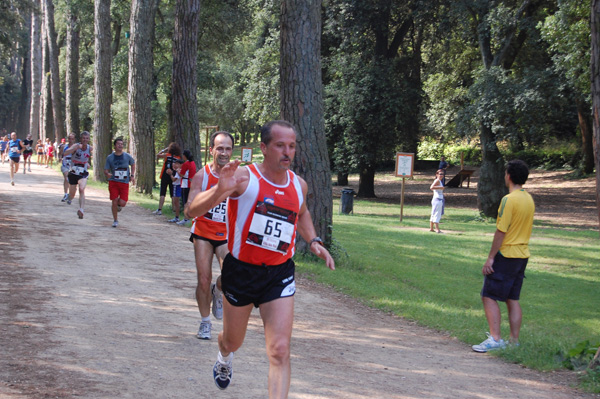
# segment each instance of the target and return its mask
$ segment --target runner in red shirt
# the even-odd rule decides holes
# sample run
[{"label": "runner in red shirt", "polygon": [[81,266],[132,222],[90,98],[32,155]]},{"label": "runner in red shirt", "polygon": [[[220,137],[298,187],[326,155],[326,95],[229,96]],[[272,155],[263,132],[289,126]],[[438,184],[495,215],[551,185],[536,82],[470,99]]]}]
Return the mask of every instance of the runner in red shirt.
[{"label": "runner in red shirt", "polygon": [[[223,305],[220,276],[216,279],[216,283],[212,284],[212,263],[213,255],[216,255],[221,265],[228,252],[227,245],[227,227],[225,222],[226,210],[226,202],[223,201],[202,215],[195,218],[192,226],[190,240],[194,246],[194,252],[197,271],[197,279],[196,298],[201,317],[200,327],[196,337],[200,339],[211,339],[211,332],[210,307],[212,298],[212,311],[215,318],[222,319]],[[234,138],[229,132],[219,131],[211,134],[209,150],[213,159],[211,163],[206,165],[197,173],[191,181],[191,186],[189,198],[184,209],[185,215],[187,208],[196,195],[209,189],[217,184],[222,167],[230,161],[234,144]]]},{"label": "runner in red shirt", "polygon": [[290,259],[294,253],[296,231],[310,244],[310,250],[325,261],[326,265],[332,270],[336,267],[333,259],[316,234],[306,203],[308,187],[305,181],[290,170],[296,147],[296,133],[293,125],[285,121],[274,121],[266,124],[261,130],[261,150],[264,156],[263,163],[239,169],[240,160],[230,162],[221,169],[218,184],[211,189],[197,195],[190,206],[189,213],[194,216],[202,215],[227,198],[228,245],[230,252],[224,260],[221,279],[224,297],[224,309],[223,330],[219,335],[219,351],[212,375],[219,389],[226,389],[231,382],[233,353],[242,346],[253,307],[258,307],[263,321],[267,353],[270,363],[268,383],[269,398],[287,398],[291,378],[290,357],[290,343],[292,332],[295,285],[294,274],[294,262]]}]

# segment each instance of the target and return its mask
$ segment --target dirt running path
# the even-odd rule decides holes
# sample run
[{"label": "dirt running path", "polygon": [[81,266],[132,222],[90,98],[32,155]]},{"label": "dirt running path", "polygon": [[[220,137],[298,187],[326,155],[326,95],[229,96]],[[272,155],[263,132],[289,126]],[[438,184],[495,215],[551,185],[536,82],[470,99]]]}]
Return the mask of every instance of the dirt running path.
[{"label": "dirt running path", "polygon": [[[258,313],[253,313],[244,346],[236,354],[233,384],[225,393],[218,390],[212,381],[211,370],[217,350],[216,340],[202,341],[195,338],[199,319],[194,299],[195,272],[187,228],[172,225],[136,206],[127,206],[120,215],[120,228],[113,229],[107,192],[88,189],[85,219],[76,217],[77,197],[72,206],[60,202],[62,178],[56,172],[34,166],[32,174],[18,174],[14,188],[9,185],[8,165],[0,165],[0,398],[229,398],[250,399],[267,397],[267,368],[263,334]],[[473,352],[466,344],[392,316],[369,309],[344,296],[302,280],[296,296],[296,319],[292,346],[293,368],[290,398],[524,398],[555,399],[592,398],[569,387],[574,381],[567,373],[539,373]],[[213,335],[221,331],[221,323],[215,320]]]}]

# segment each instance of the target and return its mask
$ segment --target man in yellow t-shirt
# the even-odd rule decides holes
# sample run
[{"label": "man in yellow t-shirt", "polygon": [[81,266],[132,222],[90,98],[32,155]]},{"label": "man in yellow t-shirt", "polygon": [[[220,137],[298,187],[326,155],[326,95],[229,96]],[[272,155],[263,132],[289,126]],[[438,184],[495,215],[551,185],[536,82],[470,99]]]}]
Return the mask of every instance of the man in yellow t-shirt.
[{"label": "man in yellow t-shirt", "polygon": [[505,174],[505,181],[510,193],[503,198],[499,207],[495,233],[491,249],[482,270],[485,277],[481,296],[490,332],[487,339],[478,345],[473,345],[472,349],[477,352],[485,352],[505,347],[506,343],[501,337],[500,331],[501,317],[500,308],[497,301],[506,301],[510,328],[510,343],[517,346],[522,319],[522,313],[519,301],[525,270],[530,254],[528,245],[531,234],[535,207],[532,197],[522,187],[528,177],[529,171],[527,165],[522,160],[512,160],[507,164]]}]

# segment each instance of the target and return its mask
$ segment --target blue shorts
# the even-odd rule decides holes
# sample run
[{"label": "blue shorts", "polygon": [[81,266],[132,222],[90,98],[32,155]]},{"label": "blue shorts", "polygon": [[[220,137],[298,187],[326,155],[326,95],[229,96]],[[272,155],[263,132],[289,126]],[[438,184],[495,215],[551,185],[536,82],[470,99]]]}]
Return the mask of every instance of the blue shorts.
[{"label": "blue shorts", "polygon": [[172,197],[180,198],[182,194],[182,190],[180,185],[173,185],[174,192],[173,193]]},{"label": "blue shorts", "polygon": [[295,263],[290,259],[283,264],[272,266],[263,266],[255,265],[240,261],[228,253],[224,259],[221,275],[222,292],[229,303],[234,306],[245,306],[251,304],[257,307],[262,304],[276,299],[293,296],[295,293]]},{"label": "blue shorts", "polygon": [[515,300],[519,300],[521,288],[525,277],[524,273],[528,262],[528,258],[507,258],[499,253],[495,257],[493,267],[495,273],[485,276],[481,296],[490,298],[498,301]]}]

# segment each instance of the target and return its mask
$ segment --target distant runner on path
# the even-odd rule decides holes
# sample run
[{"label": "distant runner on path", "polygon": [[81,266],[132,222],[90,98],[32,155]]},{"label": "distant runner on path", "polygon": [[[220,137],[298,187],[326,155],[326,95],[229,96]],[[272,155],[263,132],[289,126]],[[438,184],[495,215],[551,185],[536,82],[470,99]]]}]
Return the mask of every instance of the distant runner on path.
[{"label": "distant runner on path", "polygon": [[20,158],[21,154],[24,147],[22,141],[17,138],[17,134],[14,132],[11,133],[11,138],[5,151],[8,154],[10,167],[10,175],[11,185],[15,186],[14,185],[14,176],[18,173]]},{"label": "distant runner on path", "polygon": [[85,195],[85,188],[87,184],[87,179],[89,175],[88,169],[92,156],[93,149],[89,144],[90,136],[89,132],[85,131],[80,134],[81,142],[69,147],[64,153],[65,157],[71,155],[71,167],[68,175],[69,185],[69,197],[66,202],[70,205],[78,188],[79,188],[79,207],[77,214],[80,219],[83,219],[84,215]]},{"label": "distant runner on path", "polygon": [[290,355],[290,345],[294,315],[295,267],[293,259],[297,231],[309,243],[311,252],[323,259],[330,269],[335,269],[335,262],[316,233],[305,201],[308,189],[306,182],[290,170],[295,153],[297,136],[293,125],[285,121],[272,121],[261,128],[261,150],[264,156],[264,163],[238,168],[241,161],[233,161],[221,168],[218,185],[197,195],[190,206],[190,215],[201,216],[227,198],[228,247],[230,252],[224,260],[222,274],[222,287],[225,298],[224,305],[223,330],[218,336],[219,352],[213,368],[213,377],[218,388],[225,389],[231,383],[233,354],[243,344],[252,307],[258,307],[263,321],[267,353],[269,360],[268,392],[270,398],[286,398],[289,390],[291,374]]},{"label": "distant runner on path", "polygon": [[24,145],[23,156],[24,163],[23,166],[23,172],[25,175],[26,171],[31,172],[31,159],[33,152],[33,145],[34,143],[32,139],[32,135],[28,134],[26,139],[22,141]]},{"label": "distant runner on path", "polygon": [[118,227],[118,212],[127,205],[129,190],[129,182],[135,183],[135,161],[131,155],[123,151],[124,147],[124,143],[122,138],[118,138],[113,141],[114,148],[114,152],[107,157],[104,169],[104,173],[108,180],[108,186],[110,198],[112,202],[112,208],[113,222],[112,227]]},{"label": "distant runner on path", "polygon": [[70,171],[71,167],[71,162],[72,154],[64,155],[64,152],[75,144],[75,134],[71,133],[68,136],[68,144],[64,147],[63,151],[63,155],[61,163],[61,171],[64,177],[63,181],[64,195],[60,202],[66,202],[69,198],[69,184],[68,175]]}]

